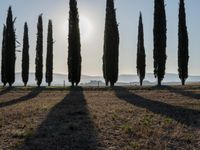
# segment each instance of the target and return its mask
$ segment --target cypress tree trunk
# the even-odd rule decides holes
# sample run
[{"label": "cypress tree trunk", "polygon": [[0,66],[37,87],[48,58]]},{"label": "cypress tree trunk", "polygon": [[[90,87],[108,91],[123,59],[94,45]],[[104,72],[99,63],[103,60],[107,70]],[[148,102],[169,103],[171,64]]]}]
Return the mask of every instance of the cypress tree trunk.
[{"label": "cypress tree trunk", "polygon": [[46,65],[46,81],[48,84],[48,86],[50,86],[53,79],[53,35],[52,22],[53,21],[49,20],[48,26],[48,30],[47,45],[47,50]]},{"label": "cypress tree trunk", "polygon": [[9,7],[8,12],[6,24],[6,32],[5,49],[5,69],[6,79],[10,87],[11,87],[15,80],[15,58],[16,60],[15,51],[15,42],[16,42],[14,26],[15,18],[13,21],[12,11],[11,7]]},{"label": "cypress tree trunk", "polygon": [[140,86],[144,85],[143,84],[143,80],[141,78],[140,80]]},{"label": "cypress tree trunk", "polygon": [[112,82],[110,82],[110,87],[114,87],[114,83]]},{"label": "cypress tree trunk", "polygon": [[29,75],[29,45],[28,30],[28,26],[26,22],[25,21],[24,28],[24,32],[23,41],[23,45],[22,60],[22,80],[24,84],[24,86],[26,86],[28,81]]},{"label": "cypress tree trunk", "polygon": [[161,85],[161,79],[160,78],[156,79],[159,81],[156,82],[158,82],[157,86],[160,87]]},{"label": "cypress tree trunk", "polygon": [[39,88],[42,82],[43,72],[43,29],[42,14],[38,17],[37,32],[37,38],[36,53],[36,59],[35,61],[36,69],[35,75],[36,79],[37,85]]},{"label": "cypress tree trunk", "polygon": [[4,24],[3,33],[2,48],[2,52],[1,67],[1,80],[3,84],[3,86],[5,86],[7,82],[6,77],[6,73],[5,70],[6,72],[5,68],[6,70],[5,62],[6,64],[5,59],[5,42],[6,38],[5,40],[6,36],[6,27]]},{"label": "cypress tree trunk", "polygon": [[107,0],[106,13],[105,27],[104,36],[104,44],[103,63],[103,75],[107,86],[110,81],[110,86],[112,87],[117,82],[118,78],[118,66],[119,48],[119,36],[118,25],[116,19],[116,14],[113,0]]},{"label": "cypress tree trunk", "polygon": [[188,77],[188,63],[189,59],[188,40],[188,34],[187,30],[186,21],[185,7],[184,0],[180,0],[179,9],[179,22],[178,29],[179,27],[178,36],[178,66],[179,78],[181,79],[182,85],[185,85],[185,81]]},{"label": "cypress tree trunk", "polygon": [[184,87],[185,84],[185,79],[181,79],[181,82]]},{"label": "cypress tree trunk", "polygon": [[79,18],[77,5],[77,1],[75,0],[70,0],[69,6],[70,4],[69,19],[69,27],[68,44],[68,75],[69,83],[70,81],[73,87],[75,83],[77,87],[78,83],[79,85],[81,74],[81,52],[80,54],[81,48],[80,37],[79,22]]},{"label": "cypress tree trunk", "polygon": [[146,57],[144,45],[144,36],[143,27],[142,18],[142,14],[140,13],[139,21],[138,30],[138,37],[137,52],[137,75],[139,76],[140,82],[140,86],[142,86],[143,79],[145,78],[145,72],[146,62],[145,57]]}]

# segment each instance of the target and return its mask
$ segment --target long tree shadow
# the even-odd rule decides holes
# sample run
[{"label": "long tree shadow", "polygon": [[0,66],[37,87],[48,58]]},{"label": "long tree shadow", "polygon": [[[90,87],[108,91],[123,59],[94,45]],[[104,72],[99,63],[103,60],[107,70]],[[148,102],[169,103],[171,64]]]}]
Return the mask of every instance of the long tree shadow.
[{"label": "long tree shadow", "polygon": [[34,89],[29,93],[26,95],[19,98],[10,100],[6,102],[0,103],[0,108],[2,108],[8,106],[14,105],[18,103],[19,103],[32,99],[38,95],[38,94],[42,92],[43,88],[36,88]]},{"label": "long tree shadow", "polygon": [[129,103],[134,105],[138,107],[145,108],[154,113],[166,116],[172,118],[177,121],[188,126],[196,127],[199,128],[200,126],[200,111],[191,109],[185,108],[178,106],[176,106],[158,101],[144,98],[144,97],[137,95],[127,90],[126,88],[122,87],[119,87],[115,88],[115,93],[116,95],[119,99],[127,101]]},{"label": "long tree shadow", "polygon": [[165,86],[167,87],[165,88],[171,92],[182,95],[183,96],[190,98],[197,99],[199,100],[200,98],[200,94],[197,94],[191,91],[187,91],[184,89],[176,87],[169,86]]},{"label": "long tree shadow", "polygon": [[6,88],[2,88],[2,90],[0,92],[0,96],[1,96],[9,92],[12,88],[8,88],[10,87]]},{"label": "long tree shadow", "polygon": [[22,148],[22,149],[27,150],[37,150],[41,149],[50,150],[56,149],[55,150],[61,149],[66,150],[96,150],[97,141],[96,136],[97,138],[97,133],[94,125],[91,119],[89,110],[88,110],[86,101],[84,97],[83,90],[82,88],[77,88],[75,89],[71,89],[69,93],[64,98],[61,102],[57,104],[51,109],[46,118],[39,126],[34,134],[30,137],[26,139]]}]

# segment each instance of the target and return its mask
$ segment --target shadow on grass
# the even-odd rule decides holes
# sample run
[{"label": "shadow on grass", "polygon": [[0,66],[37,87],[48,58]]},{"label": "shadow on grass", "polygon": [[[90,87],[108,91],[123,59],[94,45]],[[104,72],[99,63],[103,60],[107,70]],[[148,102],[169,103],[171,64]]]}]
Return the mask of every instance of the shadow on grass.
[{"label": "shadow on grass", "polygon": [[26,95],[19,98],[10,100],[6,102],[0,103],[0,108],[2,108],[8,106],[14,105],[28,100],[32,99],[38,95],[40,93],[41,93],[44,88],[36,88],[34,89],[29,93]]},{"label": "shadow on grass", "polygon": [[200,98],[200,94],[193,93],[192,91],[187,91],[183,88],[174,87],[170,86],[166,86],[165,88],[171,92],[182,95],[183,96],[190,98],[197,99],[199,100]]},{"label": "shadow on grass", "polygon": [[12,88],[6,87],[8,88],[2,88],[2,90],[0,92],[0,96],[1,96],[9,92]]},{"label": "shadow on grass", "polygon": [[91,119],[89,110],[88,110],[86,101],[84,97],[83,90],[82,88],[73,88],[75,89],[70,89],[69,93],[65,96],[63,100],[57,104],[51,109],[46,118],[31,136],[25,139],[24,146],[23,144],[22,149],[27,150],[38,150],[40,149],[51,150],[55,149],[60,150],[60,149],[67,150],[96,150],[97,140],[96,138],[97,134],[93,122]]},{"label": "shadow on grass", "polygon": [[145,108],[154,113],[157,114],[172,118],[178,122],[179,122],[188,126],[200,128],[200,111],[191,109],[185,108],[178,106],[176,106],[169,104],[161,102],[155,100],[147,99],[141,96],[135,94],[127,90],[126,88],[122,87],[118,87],[114,89],[116,95],[119,99],[127,101],[129,103],[138,107]]}]

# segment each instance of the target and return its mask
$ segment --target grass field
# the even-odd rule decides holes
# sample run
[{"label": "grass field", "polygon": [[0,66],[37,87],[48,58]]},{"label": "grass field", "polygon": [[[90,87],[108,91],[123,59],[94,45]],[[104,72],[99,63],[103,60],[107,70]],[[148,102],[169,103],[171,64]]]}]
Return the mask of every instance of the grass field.
[{"label": "grass field", "polygon": [[136,87],[131,88],[125,87],[117,87],[113,89],[107,88],[87,88],[65,89],[56,87],[50,88],[26,88],[0,89],[0,149],[5,150],[15,149],[36,150],[60,150],[64,149],[69,150],[123,150],[146,149],[158,150],[171,149],[185,150],[200,149],[200,86],[195,85],[193,86],[187,86],[183,88],[178,86],[169,86],[161,88],[151,87],[146,87],[142,88]]}]

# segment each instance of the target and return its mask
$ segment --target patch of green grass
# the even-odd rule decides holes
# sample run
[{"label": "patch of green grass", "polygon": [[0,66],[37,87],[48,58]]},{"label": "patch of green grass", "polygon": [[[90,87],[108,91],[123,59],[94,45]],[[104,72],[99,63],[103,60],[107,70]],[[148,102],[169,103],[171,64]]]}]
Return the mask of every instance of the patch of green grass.
[{"label": "patch of green grass", "polygon": [[125,124],[121,126],[123,127],[121,127],[124,132],[124,133],[129,134],[134,134],[135,132],[135,130],[133,126],[129,123],[125,123]]},{"label": "patch of green grass", "polygon": [[128,144],[130,148],[134,150],[139,149],[139,144],[136,142],[129,142]]},{"label": "patch of green grass", "polygon": [[34,132],[35,131],[31,128],[32,129],[28,129],[24,134],[24,137],[27,138],[29,138],[33,136]]},{"label": "patch of green grass", "polygon": [[164,123],[165,125],[169,125],[173,123],[173,119],[168,117],[164,119]]},{"label": "patch of green grass", "polygon": [[119,119],[119,118],[118,114],[114,113],[112,115],[112,120],[115,121]]},{"label": "patch of green grass", "polygon": [[12,133],[14,135],[11,137],[21,139],[26,139],[32,137],[34,133],[33,128],[28,128],[30,129],[27,129],[23,131],[16,131]]},{"label": "patch of green grass", "polygon": [[153,121],[152,120],[152,116],[146,115],[148,116],[145,116],[141,119],[140,124],[146,127],[150,127],[152,125]]},{"label": "patch of green grass", "polygon": [[186,133],[183,137],[183,139],[188,143],[186,144],[191,144],[194,137],[194,135],[190,133]]}]

